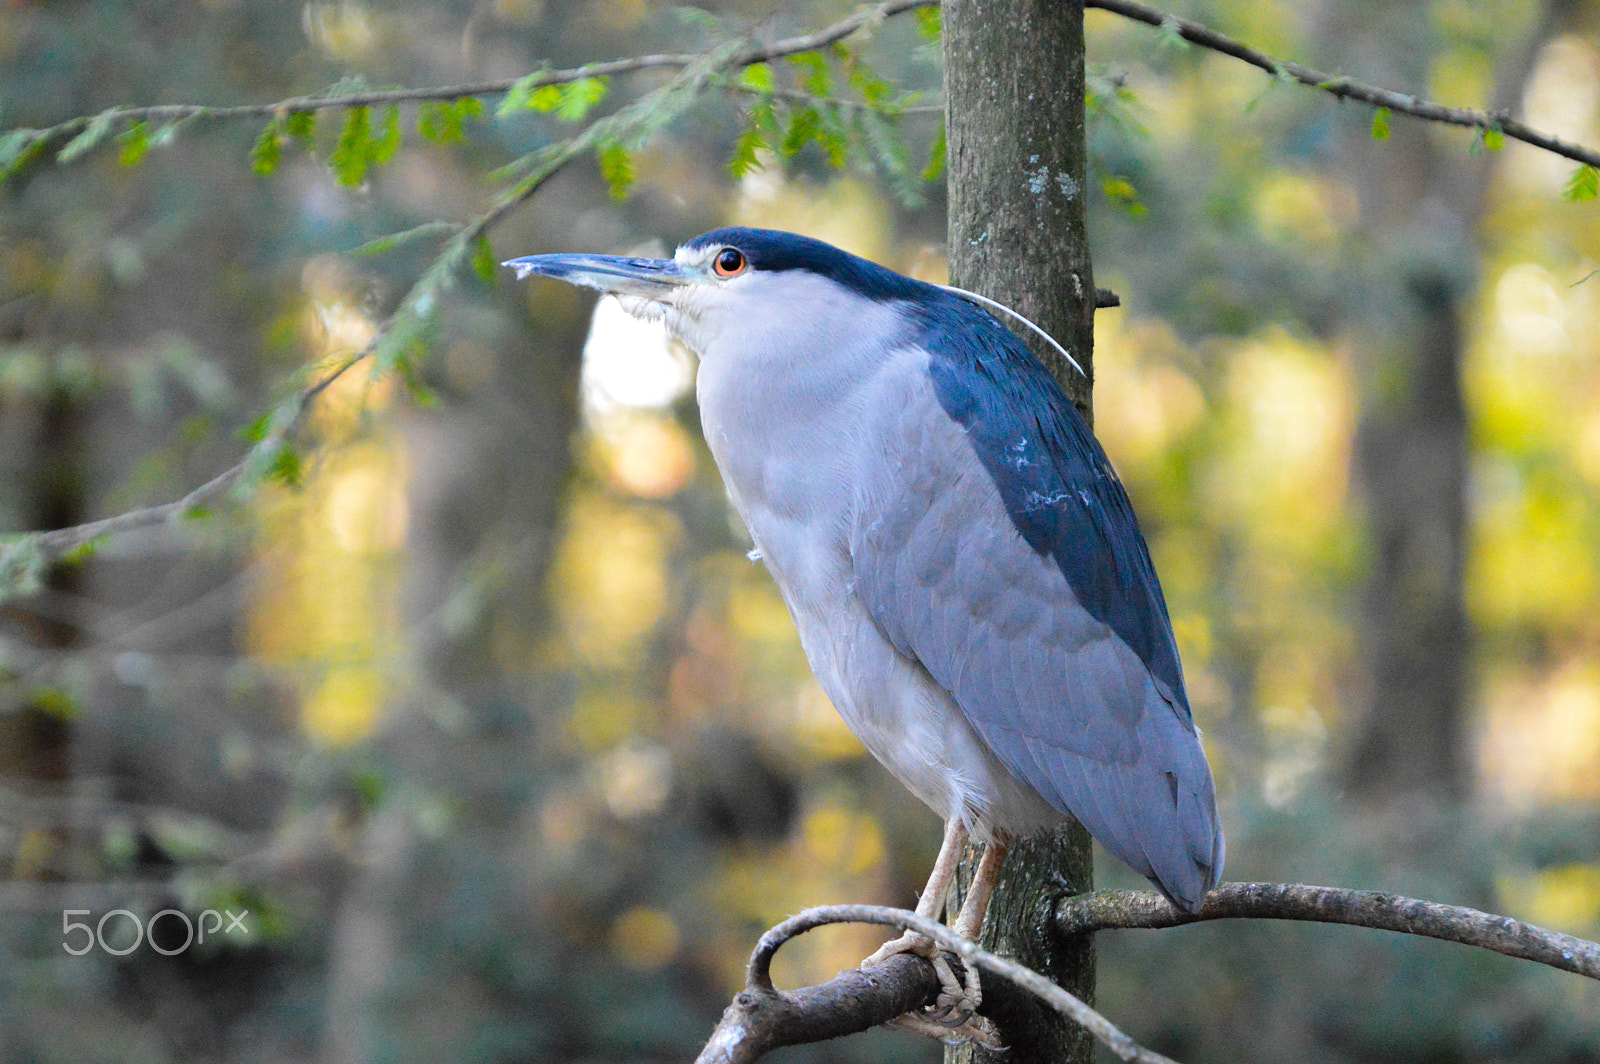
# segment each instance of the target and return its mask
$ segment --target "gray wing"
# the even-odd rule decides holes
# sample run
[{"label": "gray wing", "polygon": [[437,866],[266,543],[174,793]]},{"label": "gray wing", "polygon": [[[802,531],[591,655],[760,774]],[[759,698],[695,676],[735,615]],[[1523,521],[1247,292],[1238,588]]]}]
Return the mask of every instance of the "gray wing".
[{"label": "gray wing", "polygon": [[[966,407],[912,381],[910,402],[888,434],[907,448],[902,455],[889,454],[850,535],[857,593],[886,637],[945,687],[1004,766],[1057,809],[1075,816],[1102,844],[1186,908],[1194,908],[1220,874],[1223,852],[1210,771],[1189,714],[1165,607],[1127,499],[1085,425],[1078,439],[1064,418],[1077,418],[1064,397],[1027,417],[1012,399],[979,393],[996,410]],[[957,383],[970,392],[986,386],[970,375]]]}]

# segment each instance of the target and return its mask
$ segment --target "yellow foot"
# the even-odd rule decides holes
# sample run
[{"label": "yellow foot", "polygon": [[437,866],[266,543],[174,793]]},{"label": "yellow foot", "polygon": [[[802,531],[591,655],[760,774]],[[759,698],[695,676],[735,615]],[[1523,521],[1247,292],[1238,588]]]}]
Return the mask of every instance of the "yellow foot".
[{"label": "yellow foot", "polygon": [[924,958],[932,964],[942,986],[935,1004],[919,1012],[905,1014],[884,1025],[911,1031],[948,1044],[977,1043],[991,1049],[1001,1049],[998,1032],[989,1021],[975,1014],[982,1000],[981,986],[976,971],[967,967],[959,978],[948,956],[930,938],[909,931],[880,948],[862,962],[862,968],[875,966],[900,953],[910,953]]}]

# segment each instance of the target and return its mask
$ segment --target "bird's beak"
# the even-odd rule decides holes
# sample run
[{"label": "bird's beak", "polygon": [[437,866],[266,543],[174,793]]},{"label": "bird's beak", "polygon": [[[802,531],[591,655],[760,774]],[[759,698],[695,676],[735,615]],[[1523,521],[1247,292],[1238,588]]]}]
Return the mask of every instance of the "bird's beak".
[{"label": "bird's beak", "polygon": [[614,295],[642,297],[647,300],[658,301],[668,298],[673,290],[690,282],[677,261],[669,259],[650,259],[582,254],[549,254],[512,259],[501,264],[515,269],[519,281],[532,274],[539,274]]}]

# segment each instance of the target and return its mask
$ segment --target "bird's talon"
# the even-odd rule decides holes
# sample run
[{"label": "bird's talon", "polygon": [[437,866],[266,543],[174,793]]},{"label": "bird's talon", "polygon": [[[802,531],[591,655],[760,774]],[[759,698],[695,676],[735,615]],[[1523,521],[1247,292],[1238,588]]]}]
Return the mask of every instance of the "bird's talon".
[{"label": "bird's talon", "polygon": [[979,1043],[991,1048],[998,1048],[998,1037],[990,1023],[975,1014],[982,1000],[981,987],[975,970],[964,966],[958,976],[953,956],[941,950],[933,940],[914,932],[908,932],[887,943],[862,962],[862,968],[872,967],[899,953],[911,953],[930,961],[942,986],[935,1003],[928,1008],[896,1018],[885,1025],[912,1031],[949,1044]]},{"label": "bird's talon", "polygon": [[949,1027],[928,1018],[923,1014],[909,1013],[884,1023],[885,1027],[910,1031],[933,1039],[947,1045],[977,1044],[992,1051],[1000,1051],[1005,1048],[997,1028],[985,1017],[973,1016],[959,1026]]}]

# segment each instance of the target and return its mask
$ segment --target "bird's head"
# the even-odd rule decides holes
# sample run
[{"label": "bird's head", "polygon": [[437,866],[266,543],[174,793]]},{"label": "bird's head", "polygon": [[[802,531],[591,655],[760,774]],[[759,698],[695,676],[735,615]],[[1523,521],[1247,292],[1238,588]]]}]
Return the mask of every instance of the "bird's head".
[{"label": "bird's head", "polygon": [[710,231],[680,246],[671,260],[584,254],[535,255],[507,261],[520,278],[537,273],[616,296],[626,312],[646,320],[663,320],[671,332],[703,357],[723,343],[751,342],[761,332],[769,342],[802,333],[817,338],[859,327],[890,304],[929,298],[940,291],[822,242],[787,232],[738,227]]}]

